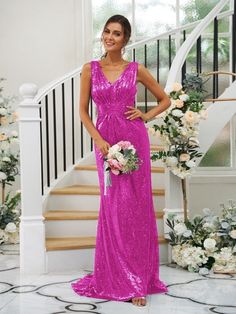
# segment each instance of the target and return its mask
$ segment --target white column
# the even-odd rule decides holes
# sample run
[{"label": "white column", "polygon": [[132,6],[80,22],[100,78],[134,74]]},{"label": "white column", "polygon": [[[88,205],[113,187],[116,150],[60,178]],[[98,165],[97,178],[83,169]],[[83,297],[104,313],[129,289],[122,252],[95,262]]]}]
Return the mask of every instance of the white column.
[{"label": "white column", "polygon": [[172,173],[168,168],[166,168],[165,175],[165,207],[163,211],[164,211],[164,232],[165,238],[169,238],[168,234],[169,232],[169,228],[166,223],[166,219],[167,219],[169,214],[175,214],[179,217],[183,217],[183,196],[182,192],[181,179],[177,176]]},{"label": "white column", "polygon": [[23,100],[19,105],[19,132],[20,146],[21,200],[21,208],[22,212],[20,218],[20,272],[30,274],[41,274],[45,272],[45,233],[44,218],[42,214],[41,175],[40,144],[40,129],[39,104],[35,102],[34,98],[38,90],[35,84],[27,83],[20,86],[19,91],[23,98]]}]

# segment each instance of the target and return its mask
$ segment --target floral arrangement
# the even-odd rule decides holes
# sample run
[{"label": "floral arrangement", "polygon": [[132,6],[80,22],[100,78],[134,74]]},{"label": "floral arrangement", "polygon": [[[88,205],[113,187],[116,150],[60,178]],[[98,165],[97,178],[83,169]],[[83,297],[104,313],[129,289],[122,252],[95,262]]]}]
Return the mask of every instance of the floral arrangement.
[{"label": "floral arrangement", "polygon": [[[20,193],[18,190],[12,198],[9,191],[6,196],[5,198],[5,189],[6,185],[12,185],[11,182],[15,181],[15,177],[19,172],[19,147],[18,132],[15,130],[11,130],[11,126],[17,121],[18,117],[18,113],[13,110],[11,106],[11,102],[15,101],[16,97],[3,97],[3,89],[4,88],[0,87],[0,180],[2,192],[2,203],[0,206],[0,244],[5,242],[16,243],[18,238],[18,234],[19,216],[20,214],[18,209],[16,208],[20,201]],[[0,83],[5,79],[0,78]]]},{"label": "floral arrangement", "polygon": [[172,258],[175,263],[182,267],[194,272],[198,272],[201,274],[207,274],[212,267],[215,272],[236,272],[236,204],[231,200],[227,209],[222,203],[222,215],[221,217],[214,215],[211,210],[207,208],[203,209],[204,216],[196,216],[191,220],[187,219],[185,222],[173,215],[167,219],[167,224],[170,228],[169,235],[169,243],[173,246],[172,253]]},{"label": "floral arrangement", "polygon": [[200,119],[207,119],[207,113],[203,103],[203,82],[201,77],[198,74],[193,73],[189,74],[186,74],[186,78],[184,81],[184,87],[179,83],[174,83],[170,92],[168,93],[171,101],[171,105],[161,116],[161,125],[154,125],[148,128],[150,134],[159,136],[164,146],[164,151],[154,152],[151,157],[152,160],[162,159],[165,165],[176,175],[183,179],[194,171],[196,166],[196,158],[202,156],[202,154],[198,152],[199,142],[197,138]]},{"label": "floral arrangement", "polygon": [[141,161],[138,157],[136,150],[132,144],[128,141],[119,141],[119,142],[109,148],[107,156],[104,159],[104,195],[106,195],[106,188],[107,186],[111,186],[111,182],[110,173],[111,172],[116,175],[119,175],[125,173],[130,173],[138,169]]},{"label": "floral arrangement", "polygon": [[20,190],[18,190],[14,196],[10,198],[10,192],[7,193],[6,198],[4,203],[0,205],[0,244],[5,243],[18,243],[19,241],[19,220],[20,210],[16,208],[20,201]]}]

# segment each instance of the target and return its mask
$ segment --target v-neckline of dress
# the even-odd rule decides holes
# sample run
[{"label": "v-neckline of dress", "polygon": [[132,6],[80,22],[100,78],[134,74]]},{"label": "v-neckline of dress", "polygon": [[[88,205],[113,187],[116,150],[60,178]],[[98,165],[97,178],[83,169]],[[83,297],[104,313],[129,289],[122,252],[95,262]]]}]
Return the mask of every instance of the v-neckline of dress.
[{"label": "v-neckline of dress", "polygon": [[103,77],[107,83],[111,86],[112,86],[120,80],[123,76],[126,71],[129,67],[132,62],[129,62],[125,69],[124,69],[118,77],[114,82],[110,82],[107,78],[102,70],[101,66],[99,62],[100,61],[97,61],[99,69]]}]

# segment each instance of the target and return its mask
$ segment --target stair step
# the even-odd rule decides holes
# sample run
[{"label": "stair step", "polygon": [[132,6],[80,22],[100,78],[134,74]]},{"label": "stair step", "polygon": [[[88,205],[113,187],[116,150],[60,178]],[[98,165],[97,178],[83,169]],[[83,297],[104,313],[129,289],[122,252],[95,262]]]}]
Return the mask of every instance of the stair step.
[{"label": "stair step", "polygon": [[151,152],[160,151],[164,151],[164,146],[159,145],[155,145],[151,144],[150,147]]},{"label": "stair step", "polygon": [[[76,170],[84,170],[93,171],[97,171],[97,166],[94,164],[90,164],[92,165],[77,165],[73,168]],[[163,167],[158,167],[152,166],[151,168],[151,172],[156,173],[165,173],[165,168]]]},{"label": "stair step", "polygon": [[[71,185],[73,186],[68,186],[60,188],[56,188],[51,191],[50,194],[55,195],[100,195],[100,190],[99,186],[93,185]],[[152,189],[152,194],[156,196],[164,196],[165,194],[165,190],[163,189]]]},{"label": "stair step", "polygon": [[[98,219],[99,211],[95,210],[90,210],[85,211],[81,210],[50,210],[52,211],[47,211],[42,215],[44,216],[46,221],[57,220],[96,220]],[[155,210],[155,214],[156,218],[162,219],[164,215],[163,211],[161,211]]]},{"label": "stair step", "polygon": [[[56,237],[46,238],[46,250],[48,251],[65,250],[86,249],[91,248],[95,248],[96,244],[96,237],[92,236],[88,237],[89,236],[85,237]],[[164,236],[159,236],[158,238],[158,242],[159,244],[163,244],[168,243],[168,240],[163,237]]]}]

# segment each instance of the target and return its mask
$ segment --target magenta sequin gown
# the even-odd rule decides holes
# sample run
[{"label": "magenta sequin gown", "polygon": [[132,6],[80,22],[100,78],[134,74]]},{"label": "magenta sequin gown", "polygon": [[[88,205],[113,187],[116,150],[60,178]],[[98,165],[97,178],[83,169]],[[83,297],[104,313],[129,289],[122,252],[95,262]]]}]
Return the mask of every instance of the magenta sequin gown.
[{"label": "magenta sequin gown", "polygon": [[94,272],[71,284],[74,291],[79,295],[96,298],[125,301],[135,297],[144,296],[151,294],[167,292],[167,287],[159,278],[159,252],[157,228],[152,196],[151,177],[150,144],[146,127],[141,118],[128,120],[124,114],[128,109],[127,105],[134,106],[136,91],[136,78],[138,66],[138,62],[130,62],[114,84],[109,82],[102,71],[99,62],[94,60],[91,64],[91,95],[97,107],[98,114],[96,127],[104,139],[111,145],[123,140],[130,141],[136,149],[139,157],[143,162],[139,169],[129,174],[115,175],[111,173],[112,186],[107,188],[107,195],[104,195],[103,159],[99,154],[98,149],[94,145],[100,186],[100,207],[97,228],[96,245],[94,265]]}]

